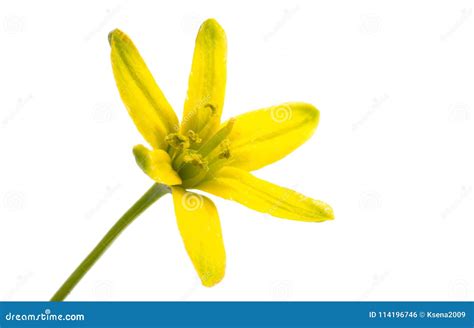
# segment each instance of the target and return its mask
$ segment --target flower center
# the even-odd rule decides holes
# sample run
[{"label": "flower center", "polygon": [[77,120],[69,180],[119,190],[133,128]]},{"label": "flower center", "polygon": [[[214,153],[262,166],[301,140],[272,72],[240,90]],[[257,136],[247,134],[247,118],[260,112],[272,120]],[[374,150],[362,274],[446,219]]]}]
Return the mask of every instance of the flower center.
[{"label": "flower center", "polygon": [[227,162],[231,159],[230,142],[228,137],[233,127],[235,120],[231,118],[228,123],[219,130],[204,143],[198,134],[192,130],[188,130],[185,135],[180,133],[170,133],[165,139],[169,146],[168,149],[172,162],[173,169],[178,173],[182,180],[184,188],[190,188],[196,185],[205,179],[209,178]]}]

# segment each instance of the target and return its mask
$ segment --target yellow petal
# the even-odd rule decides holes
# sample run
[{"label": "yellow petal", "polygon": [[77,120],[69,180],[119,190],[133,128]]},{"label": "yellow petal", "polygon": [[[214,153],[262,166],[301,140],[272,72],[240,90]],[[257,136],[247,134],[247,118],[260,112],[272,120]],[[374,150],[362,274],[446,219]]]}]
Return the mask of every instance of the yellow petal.
[{"label": "yellow petal", "polygon": [[298,102],[295,102],[249,112],[236,117],[232,131],[229,136],[230,144],[230,152],[232,157],[230,165],[250,171],[255,170],[272,163],[286,156],[310,138],[317,126],[319,121],[319,111],[313,106],[309,104]]},{"label": "yellow petal", "polygon": [[323,202],[318,200],[314,200],[292,190],[267,182],[256,177],[244,170],[231,167],[225,167],[217,173],[213,179],[204,182],[196,187],[196,188],[223,198],[236,201],[252,209],[278,217],[295,220],[313,222],[320,222],[334,219],[333,211],[331,207]]},{"label": "yellow petal", "polygon": [[209,198],[195,193],[189,192],[180,187],[172,187],[172,192],[174,205],[178,226],[187,252],[204,286],[210,287],[221,281],[225,273],[226,257],[218,214],[215,205]]},{"label": "yellow petal", "polygon": [[226,82],[226,63],[227,45],[225,33],[221,26],[213,19],[208,19],[201,26],[196,39],[195,47],[191,72],[189,80],[187,98],[185,102],[182,123],[182,133],[192,130],[200,135],[204,140],[219,128],[220,119],[223,107]]},{"label": "yellow petal", "polygon": [[140,132],[153,148],[164,148],[166,145],[164,139],[168,133],[177,131],[178,127],[178,121],[176,115],[152,76],[138,51],[129,37],[124,33],[117,29],[109,33],[109,40],[111,48],[111,58],[114,75],[121,98],[134,122]]},{"label": "yellow petal", "polygon": [[174,185],[178,185],[182,183],[181,179],[172,167],[171,162],[170,156],[164,151],[160,149],[149,150],[142,145],[136,145],[133,150],[137,164],[141,167],[143,171],[155,181],[159,183],[162,183],[170,186]]}]

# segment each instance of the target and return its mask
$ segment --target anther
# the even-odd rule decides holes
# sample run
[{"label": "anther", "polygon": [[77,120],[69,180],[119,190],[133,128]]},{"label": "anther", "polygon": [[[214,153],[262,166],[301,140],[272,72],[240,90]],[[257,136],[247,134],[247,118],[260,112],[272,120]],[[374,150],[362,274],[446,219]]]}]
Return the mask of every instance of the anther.
[{"label": "anther", "polygon": [[178,133],[171,133],[166,136],[165,141],[172,147],[179,150],[188,149],[190,146],[190,141],[188,137]]},{"label": "anther", "polygon": [[202,140],[197,133],[192,130],[188,130],[187,135],[187,136],[192,143],[196,144],[200,144],[202,141]]},{"label": "anther", "polygon": [[230,143],[229,139],[224,139],[219,146],[220,150],[218,156],[219,159],[229,159],[231,156],[230,147]]},{"label": "anther", "polygon": [[201,154],[198,153],[194,151],[188,151],[185,155],[183,159],[184,163],[193,165],[198,167],[202,169],[207,168],[208,163],[207,160],[203,159]]}]

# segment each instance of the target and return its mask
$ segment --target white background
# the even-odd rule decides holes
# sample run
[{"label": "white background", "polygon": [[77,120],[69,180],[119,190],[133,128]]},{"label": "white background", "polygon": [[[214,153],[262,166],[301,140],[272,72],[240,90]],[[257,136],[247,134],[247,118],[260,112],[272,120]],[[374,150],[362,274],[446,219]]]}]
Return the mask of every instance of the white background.
[{"label": "white background", "polygon": [[181,115],[196,33],[202,20],[214,16],[228,33],[228,79],[224,119],[246,111],[289,101],[312,102],[322,113],[316,136],[284,160],[255,173],[259,176],[329,203],[335,210],[336,220],[316,225],[273,218],[250,210],[238,204],[215,198],[221,218],[228,260],[227,273],[222,283],[211,289],[201,286],[182,245],[169,195],[158,202],[122,234],[70,296],[68,300],[474,300],[473,230],[474,140],[474,24],[470,1],[325,1],[190,1],[186,2],[130,1],[1,1],[0,8],[0,300],[47,300],[120,215],[153,183],[136,165],[130,149],[143,141],[126,112],[114,84],[109,57],[108,32],[118,26],[132,37],[171,104]]}]

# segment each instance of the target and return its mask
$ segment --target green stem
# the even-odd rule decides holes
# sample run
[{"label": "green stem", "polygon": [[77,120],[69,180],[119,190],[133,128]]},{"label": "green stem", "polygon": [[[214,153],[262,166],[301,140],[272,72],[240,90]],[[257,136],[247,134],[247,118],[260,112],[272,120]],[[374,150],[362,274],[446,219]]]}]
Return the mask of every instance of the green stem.
[{"label": "green stem", "polygon": [[63,284],[50,300],[53,301],[63,301],[72,290],[106,250],[125,228],[146,209],[157,200],[164,195],[170,192],[170,188],[165,185],[161,184],[154,184],[114,225],[107,233],[97,245],[81,263]]}]

